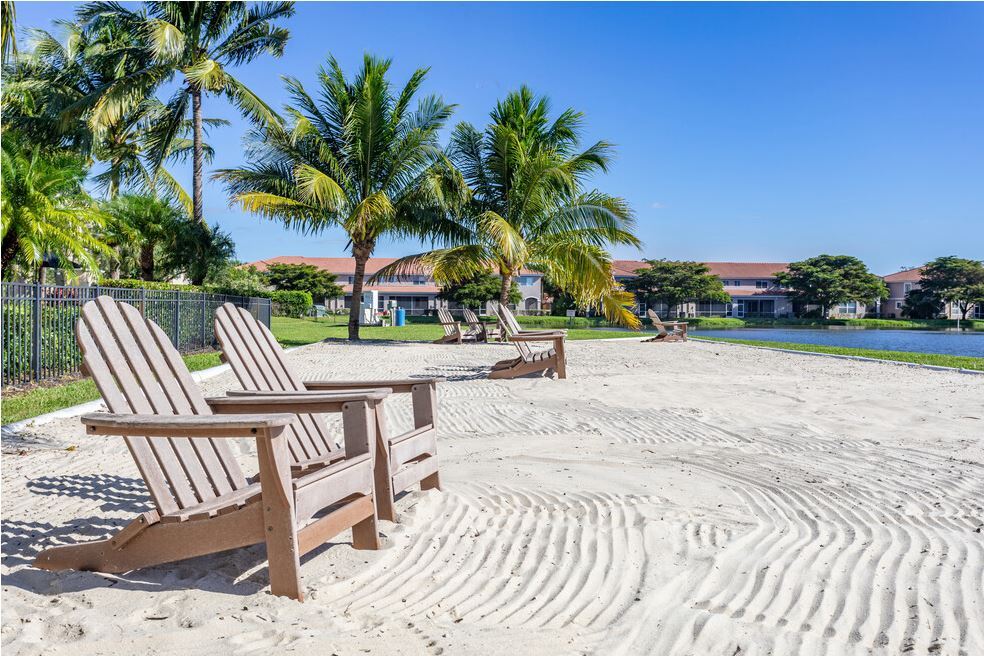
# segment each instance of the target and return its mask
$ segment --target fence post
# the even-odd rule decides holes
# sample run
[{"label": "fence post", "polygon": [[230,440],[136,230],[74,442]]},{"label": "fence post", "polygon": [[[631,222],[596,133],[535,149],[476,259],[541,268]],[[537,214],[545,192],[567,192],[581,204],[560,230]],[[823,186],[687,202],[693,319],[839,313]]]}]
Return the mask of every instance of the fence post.
[{"label": "fence post", "polygon": [[181,291],[174,291],[174,299],[175,305],[173,315],[173,335],[172,342],[176,349],[180,350],[180,311]]},{"label": "fence post", "polygon": [[146,289],[141,287],[140,294],[140,308],[141,316],[146,317]]},{"label": "fence post", "polygon": [[207,310],[206,294],[202,291],[202,309],[201,332],[201,348],[203,351],[206,347],[206,332]]},{"label": "fence post", "polygon": [[32,380],[39,381],[41,377],[41,356],[42,352],[41,343],[41,290],[42,290],[40,282],[36,282],[33,287],[32,310],[32,321],[31,360],[31,366]]}]

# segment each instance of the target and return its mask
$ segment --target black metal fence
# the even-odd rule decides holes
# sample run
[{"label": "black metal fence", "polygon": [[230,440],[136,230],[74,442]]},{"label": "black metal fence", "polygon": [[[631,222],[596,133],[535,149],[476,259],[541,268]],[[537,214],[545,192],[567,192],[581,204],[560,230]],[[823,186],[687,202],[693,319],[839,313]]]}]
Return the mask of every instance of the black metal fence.
[{"label": "black metal fence", "polygon": [[2,315],[0,319],[2,350],[2,386],[17,385],[59,378],[80,373],[81,355],[74,337],[74,326],[84,303],[103,295],[131,304],[156,323],[165,331],[179,351],[185,352],[209,349],[215,345],[213,322],[214,311],[226,301],[247,309],[269,327],[271,315],[271,301],[267,299],[180,291],[84,286],[63,286],[3,282],[2,287]]}]

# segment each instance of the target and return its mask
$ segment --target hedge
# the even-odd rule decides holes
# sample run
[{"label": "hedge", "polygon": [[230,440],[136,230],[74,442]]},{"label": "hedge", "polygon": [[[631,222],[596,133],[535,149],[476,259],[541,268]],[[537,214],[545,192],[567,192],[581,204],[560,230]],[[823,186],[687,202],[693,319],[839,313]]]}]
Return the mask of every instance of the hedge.
[{"label": "hedge", "polygon": [[199,286],[188,284],[180,284],[152,281],[148,281],[137,279],[123,279],[101,278],[99,281],[99,287],[116,288],[128,288],[154,290],[185,291],[190,292],[198,292],[205,291]]},{"label": "hedge", "polygon": [[270,293],[270,297],[273,305],[273,314],[276,316],[283,316],[295,318],[300,318],[306,316],[309,310],[313,305],[313,298],[309,291],[275,291]]}]

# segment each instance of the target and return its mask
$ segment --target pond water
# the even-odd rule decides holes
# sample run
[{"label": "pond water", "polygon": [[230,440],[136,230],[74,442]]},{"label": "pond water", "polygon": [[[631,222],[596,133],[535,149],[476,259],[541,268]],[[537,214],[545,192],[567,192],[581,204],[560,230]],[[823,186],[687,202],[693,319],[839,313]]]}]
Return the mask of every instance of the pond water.
[{"label": "pond water", "polygon": [[984,357],[984,332],[871,329],[834,327],[822,329],[764,328],[705,330],[691,330],[694,336],[712,338],[716,337],[826,345],[840,347],[903,351],[979,357]]}]

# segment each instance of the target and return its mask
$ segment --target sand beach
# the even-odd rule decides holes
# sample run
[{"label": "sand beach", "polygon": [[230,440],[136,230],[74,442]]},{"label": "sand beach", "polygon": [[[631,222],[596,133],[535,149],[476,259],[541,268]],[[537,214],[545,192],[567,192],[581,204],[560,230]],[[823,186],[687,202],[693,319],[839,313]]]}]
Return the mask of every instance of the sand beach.
[{"label": "sand beach", "polygon": [[[984,376],[792,354],[710,343],[650,344],[623,340],[568,343],[568,380],[537,378],[489,381],[488,365],[515,352],[511,345],[314,344],[288,354],[302,375],[312,379],[440,375],[440,455],[444,491],[411,492],[397,500],[401,523],[381,522],[384,549],[353,551],[347,532],[301,559],[306,602],[270,596],[262,545],[120,575],[36,570],[29,563],[44,546],[103,537],[151,505],[135,466],[120,439],[86,436],[77,418],[63,419],[3,437],[2,647],[6,654],[455,654],[871,655],[928,654],[975,656],[984,653]],[[397,428],[413,425],[408,399],[396,397],[386,402],[391,423]],[[202,383],[209,396],[238,386],[229,372]],[[236,442],[244,467],[256,471],[249,439]]]}]

